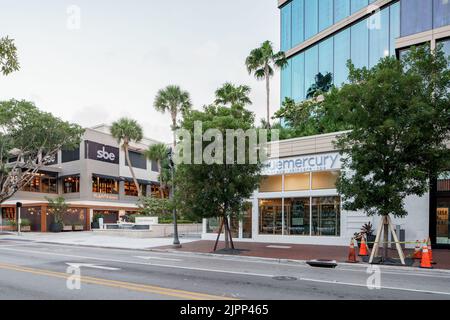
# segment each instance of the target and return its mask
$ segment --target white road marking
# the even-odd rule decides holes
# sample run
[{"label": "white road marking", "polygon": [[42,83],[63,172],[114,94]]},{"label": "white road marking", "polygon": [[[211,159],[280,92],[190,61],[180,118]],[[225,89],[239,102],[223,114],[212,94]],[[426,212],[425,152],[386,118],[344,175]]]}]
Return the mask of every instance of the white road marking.
[{"label": "white road marking", "polygon": [[[0,250],[19,252],[37,254],[60,256],[82,259],[87,259],[101,261],[114,262],[128,264],[151,266],[196,271],[220,273],[231,274],[257,276],[259,277],[272,278],[276,275],[252,273],[250,272],[235,271],[216,269],[199,268],[195,267],[180,266],[151,263],[147,263],[133,262],[114,259],[99,258],[56,253],[35,251],[31,251],[8,248],[0,248]],[[347,282],[342,282],[335,280],[324,280],[308,278],[298,278],[299,281],[313,282],[360,287],[367,288],[366,284],[351,283]],[[450,292],[445,292],[410,288],[388,287],[382,286],[380,290],[393,290],[432,294],[443,295],[450,295]]]},{"label": "white road marking", "polygon": [[96,265],[91,264],[75,263],[65,263],[68,265],[72,267],[79,268],[88,268],[104,270],[113,271],[118,271],[122,269],[118,268],[108,267]]},{"label": "white road marking", "polygon": [[172,261],[179,262],[184,261],[180,259],[166,258],[154,256],[135,256],[135,258],[137,258],[147,260],[157,260]]}]

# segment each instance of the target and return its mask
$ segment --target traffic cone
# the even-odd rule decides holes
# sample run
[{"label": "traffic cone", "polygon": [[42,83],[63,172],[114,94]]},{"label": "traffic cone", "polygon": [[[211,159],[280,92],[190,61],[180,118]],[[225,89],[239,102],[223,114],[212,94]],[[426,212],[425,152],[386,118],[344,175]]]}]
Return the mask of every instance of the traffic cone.
[{"label": "traffic cone", "polygon": [[359,250],[359,256],[369,256],[367,245],[365,240],[365,236],[362,236],[360,249]]},{"label": "traffic cone", "polygon": [[428,243],[427,241],[429,255],[431,264],[436,264],[433,260],[433,254],[432,249],[431,240],[432,239],[428,238]]},{"label": "traffic cone", "polygon": [[420,245],[420,241],[418,239],[416,243],[415,251],[412,258],[418,260],[422,259],[422,253]]},{"label": "traffic cone", "polygon": [[354,243],[354,239],[352,239],[350,245],[349,252],[348,263],[357,263],[358,261],[356,259],[356,252]]},{"label": "traffic cone", "polygon": [[433,268],[431,264],[431,262],[428,250],[428,246],[426,242],[423,245],[422,256],[420,268],[431,269]]}]

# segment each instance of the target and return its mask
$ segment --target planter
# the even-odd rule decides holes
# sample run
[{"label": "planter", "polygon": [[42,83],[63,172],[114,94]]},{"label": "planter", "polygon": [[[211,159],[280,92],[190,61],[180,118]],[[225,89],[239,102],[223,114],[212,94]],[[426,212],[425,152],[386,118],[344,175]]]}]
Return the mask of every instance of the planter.
[{"label": "planter", "polygon": [[21,232],[30,232],[31,230],[31,226],[21,226]]},{"label": "planter", "polygon": [[50,228],[50,232],[57,233],[59,233],[63,231],[64,227],[61,223],[51,223]]},{"label": "planter", "polygon": [[73,229],[71,230],[76,231],[84,231],[84,226],[82,225],[73,225]]},{"label": "planter", "polygon": [[370,249],[372,249],[374,245],[373,241],[374,243],[376,239],[376,235],[368,235],[367,238],[368,244],[367,244]]},{"label": "planter", "polygon": [[99,222],[92,222],[91,225],[91,229],[100,229],[100,225]]},{"label": "planter", "polygon": [[72,231],[72,226],[70,225],[66,226],[65,224],[63,227],[63,231],[67,231],[65,232],[69,231]]}]

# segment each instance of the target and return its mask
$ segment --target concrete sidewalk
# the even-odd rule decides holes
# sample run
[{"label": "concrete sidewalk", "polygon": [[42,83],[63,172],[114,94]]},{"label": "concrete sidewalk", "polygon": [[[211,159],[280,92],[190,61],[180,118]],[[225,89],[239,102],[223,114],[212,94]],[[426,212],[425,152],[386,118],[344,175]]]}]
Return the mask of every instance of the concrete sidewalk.
[{"label": "concrete sidewalk", "polygon": [[[70,232],[68,233],[24,233],[20,236],[17,236],[17,233],[12,233],[0,235],[0,240],[4,239],[19,240],[56,244],[96,247],[107,248],[144,250],[164,246],[170,246],[173,242],[173,238],[152,238],[144,239],[120,237],[121,236],[112,236],[102,235],[92,232]],[[184,245],[195,240],[191,239],[180,239],[180,242]]]},{"label": "concrete sidewalk", "polygon": [[[348,258],[349,249],[341,246],[327,246],[311,245],[281,244],[246,242],[235,242],[235,248],[241,250],[239,256],[267,258],[287,260],[299,260],[304,261],[316,259],[336,260],[338,262],[346,262]],[[175,250],[169,246],[165,246],[154,249],[186,252],[201,253],[212,253],[215,242],[201,240],[187,243],[180,249]],[[450,250],[433,250],[433,260],[437,263],[433,267],[436,269],[450,269]],[[389,257],[397,258],[398,254],[396,250],[389,250]],[[411,256],[414,250],[405,250],[405,256]],[[224,248],[224,243],[220,242],[218,248],[219,250]],[[413,266],[418,268],[421,261],[416,261]],[[361,264],[363,259],[357,257]]]}]

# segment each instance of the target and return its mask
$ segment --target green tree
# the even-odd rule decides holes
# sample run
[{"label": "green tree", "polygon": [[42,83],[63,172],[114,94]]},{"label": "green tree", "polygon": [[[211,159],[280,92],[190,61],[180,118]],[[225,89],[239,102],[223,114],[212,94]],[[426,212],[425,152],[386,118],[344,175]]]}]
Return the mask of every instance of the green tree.
[{"label": "green tree", "polygon": [[79,147],[84,130],[80,126],[63,121],[48,113],[38,110],[32,102],[11,100],[0,102],[0,204],[13,196],[16,192],[31,182],[37,172],[53,161],[59,150],[63,149],[70,150]]},{"label": "green tree", "polygon": [[328,72],[324,76],[323,74],[319,72],[315,77],[315,83],[308,89],[307,93],[306,98],[309,99],[313,98],[319,94],[325,93],[329,91],[332,87],[333,78],[332,74]]},{"label": "green tree", "polygon": [[[350,75],[348,84],[326,96],[325,100],[344,109],[345,121],[351,125],[352,130],[342,135],[336,143],[343,156],[343,172],[337,184],[338,191],[343,197],[345,210],[363,210],[370,216],[376,215],[402,217],[407,215],[404,205],[405,197],[412,195],[423,196],[429,189],[429,180],[441,171],[447,169],[449,164],[449,154],[446,144],[450,130],[450,72],[447,68],[448,62],[442,50],[431,51],[428,46],[412,48],[404,60],[400,61],[392,57],[384,59],[372,69],[357,69],[349,62]],[[387,241],[388,225],[384,226],[384,240]]]},{"label": "green tree", "polygon": [[[246,201],[257,187],[260,179],[261,163],[253,164],[247,164],[238,165],[235,158],[233,164],[228,164],[225,150],[220,157],[220,144],[212,152],[210,143],[203,142],[202,151],[209,152],[217,158],[213,164],[204,163],[200,164],[179,164],[177,168],[176,180],[177,186],[177,205],[182,208],[186,215],[202,218],[222,218],[225,231],[226,249],[230,246],[229,218],[238,215],[244,207]],[[205,107],[203,111],[193,111],[186,116],[182,123],[182,127],[191,133],[191,145],[193,145],[194,129],[195,122],[201,121],[203,133],[210,129],[218,129],[224,138],[227,129],[242,130],[254,129],[254,115],[241,106],[224,107],[212,105]],[[245,148],[246,159],[249,159],[249,148]],[[235,156],[237,152],[237,142],[235,138],[234,144]]]},{"label": "green tree", "polygon": [[226,82],[221,88],[216,90],[215,95],[216,97],[215,104],[230,105],[243,104],[241,105],[253,104],[249,96],[251,89],[249,86],[244,85],[236,86],[234,84]]},{"label": "green tree", "polygon": [[14,43],[14,40],[7,37],[2,37],[4,38],[0,38],[0,70],[3,75],[7,75],[15,71],[18,71],[20,67],[19,64],[17,54],[17,49]]},{"label": "green tree", "polygon": [[162,200],[164,198],[164,194],[163,187],[165,186],[163,172],[163,161],[167,159],[169,150],[165,144],[155,144],[151,146],[150,146],[148,150],[146,152],[146,157],[151,160],[157,162],[158,166],[159,177],[158,177],[160,184],[160,194]]},{"label": "green tree", "polygon": [[134,141],[138,144],[143,138],[143,130],[141,126],[134,120],[126,118],[122,118],[113,123],[110,130],[112,136],[121,144],[124,151],[126,157],[126,161],[133,179],[135,185],[138,191],[138,196],[141,197],[142,196],[142,192],[136,177],[129,155],[129,147],[131,142]]},{"label": "green tree", "polygon": [[253,73],[258,80],[265,80],[266,84],[266,93],[267,123],[269,129],[270,127],[270,79],[274,74],[274,68],[284,68],[288,63],[284,52],[275,53],[273,47],[272,43],[269,41],[265,41],[260,47],[252,50],[247,58],[245,63],[249,74]]},{"label": "green tree", "polygon": [[190,110],[192,106],[189,93],[187,91],[183,91],[179,86],[170,85],[163,89],[159,90],[156,96],[154,103],[154,108],[158,111],[162,113],[168,112],[170,115],[172,120],[173,142],[174,148],[177,144],[175,132],[177,128],[178,117],[180,113],[184,115]]},{"label": "green tree", "polygon": [[59,196],[61,197],[54,198],[56,199],[45,197],[48,202],[48,210],[50,214],[53,214],[54,222],[56,224],[62,225],[64,224],[63,219],[65,214],[69,208],[69,206],[66,202],[64,198],[64,197]]},{"label": "green tree", "polygon": [[166,199],[162,198],[161,199],[149,197],[142,197],[139,201],[138,206],[139,204],[139,210],[141,214],[148,216],[155,216],[167,218],[168,217],[167,213],[173,209],[173,203],[170,199]]}]

